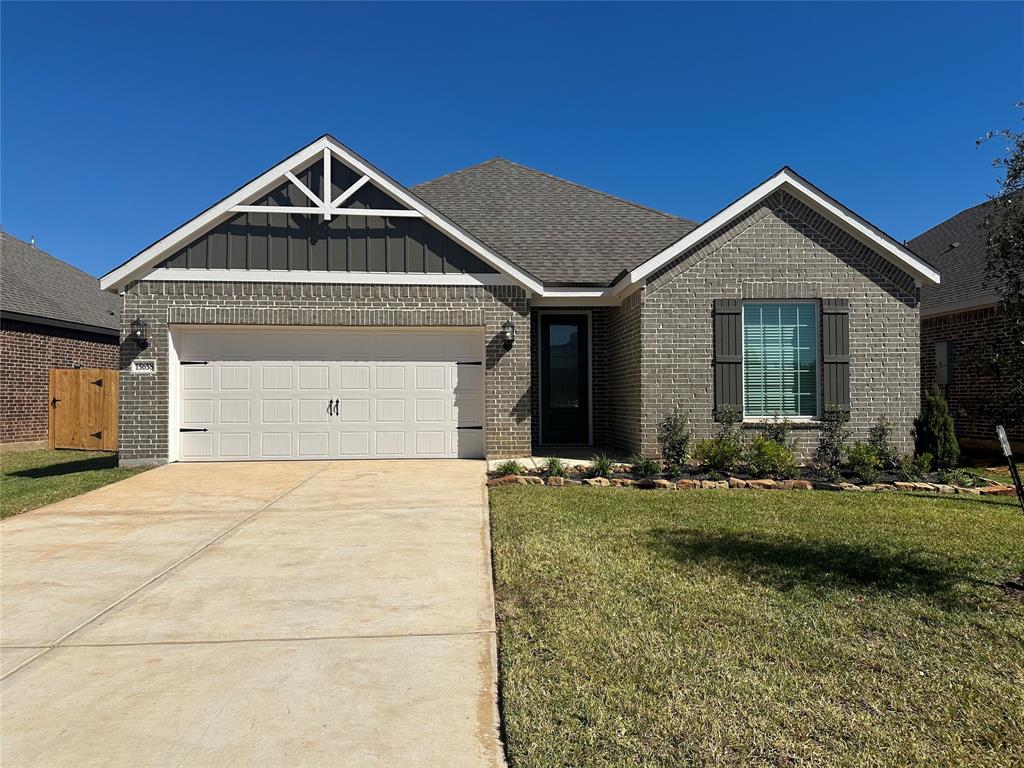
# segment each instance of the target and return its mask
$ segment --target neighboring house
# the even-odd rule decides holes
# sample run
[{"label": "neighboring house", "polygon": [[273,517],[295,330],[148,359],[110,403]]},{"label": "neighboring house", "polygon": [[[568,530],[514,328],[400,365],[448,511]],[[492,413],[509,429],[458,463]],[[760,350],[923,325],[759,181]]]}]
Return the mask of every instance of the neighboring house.
[{"label": "neighboring house", "polygon": [[[942,285],[923,287],[921,293],[921,384],[924,391],[937,383],[946,395],[961,444],[969,448],[988,448],[997,446],[994,420],[990,406],[1002,397],[1004,388],[988,361],[989,345],[1006,338],[1005,321],[998,308],[999,298],[990,280],[986,278],[988,232],[984,226],[992,203],[984,203],[965,210],[910,241],[907,246],[937,267],[942,273]],[[1024,444],[1024,424],[1014,429],[1006,424],[1011,441]]]},{"label": "neighboring house", "polygon": [[47,439],[48,422],[49,372],[50,368],[117,368],[121,298],[100,289],[98,280],[41,250],[6,233],[0,233],[0,443],[33,443]]},{"label": "neighboring house", "polygon": [[101,284],[124,293],[123,332],[143,321],[145,349],[129,338],[123,346],[121,453],[124,462],[371,457],[521,456],[571,444],[657,455],[656,424],[675,405],[687,411],[698,438],[712,433],[717,405],[742,407],[750,425],[778,413],[796,422],[804,455],[817,438],[822,411],[832,406],[850,410],[852,431],[859,436],[882,414],[896,423],[901,448],[908,449],[910,424],[919,407],[919,285],[939,282],[933,267],[786,167],[702,224],[671,216],[497,158],[409,190],[327,135],[276,165],[106,275]]}]

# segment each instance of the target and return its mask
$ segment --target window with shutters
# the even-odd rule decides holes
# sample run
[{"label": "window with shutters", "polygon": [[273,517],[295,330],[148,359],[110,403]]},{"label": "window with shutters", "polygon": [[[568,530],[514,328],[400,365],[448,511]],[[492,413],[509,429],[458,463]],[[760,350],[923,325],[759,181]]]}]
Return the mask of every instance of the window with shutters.
[{"label": "window with shutters", "polygon": [[812,302],[759,302],[743,304],[743,411],[746,418],[770,418],[776,416],[794,419],[813,418],[819,416],[818,373],[818,339],[817,304]]}]

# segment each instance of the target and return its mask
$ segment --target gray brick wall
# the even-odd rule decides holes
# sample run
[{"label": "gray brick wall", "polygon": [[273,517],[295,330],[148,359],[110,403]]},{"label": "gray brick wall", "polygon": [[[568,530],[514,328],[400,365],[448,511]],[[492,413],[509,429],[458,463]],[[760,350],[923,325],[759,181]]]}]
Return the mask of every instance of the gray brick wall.
[{"label": "gray brick wall", "polygon": [[[864,438],[871,423],[884,413],[896,426],[895,435],[901,450],[911,450],[910,426],[919,408],[919,295],[912,278],[795,199],[780,193],[709,239],[697,245],[653,277],[643,292],[640,329],[642,341],[640,447],[647,454],[657,456],[656,424],[677,403],[688,412],[697,438],[709,436],[713,432],[712,303],[715,298],[768,299],[848,298],[850,305],[850,337],[851,421],[852,440]],[[797,431],[799,452],[807,458],[818,440],[817,428]]]},{"label": "gray brick wall", "polygon": [[[254,283],[134,282],[125,290],[122,336],[127,336],[131,320],[140,315],[149,326],[150,347],[143,352],[129,340],[122,344],[120,447],[122,461],[167,460],[168,395],[168,324],[399,326],[483,326],[486,340],[486,416],[488,457],[526,456],[530,449],[531,427],[529,299],[518,287],[351,285]],[[517,342],[507,351],[500,337],[502,323],[511,318],[517,325]],[[156,360],[157,374],[133,374],[128,370],[135,357]]]},{"label": "gray brick wall", "polygon": [[608,309],[607,328],[608,381],[606,387],[607,397],[603,405],[605,428],[608,446],[623,452],[630,453],[641,450],[642,433],[641,426],[641,308],[642,292],[638,291],[625,299],[622,305]]}]

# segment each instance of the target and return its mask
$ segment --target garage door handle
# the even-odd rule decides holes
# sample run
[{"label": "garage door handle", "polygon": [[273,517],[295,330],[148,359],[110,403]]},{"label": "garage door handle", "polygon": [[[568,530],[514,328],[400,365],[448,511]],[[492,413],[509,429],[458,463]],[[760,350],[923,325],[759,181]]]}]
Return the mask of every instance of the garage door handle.
[{"label": "garage door handle", "polygon": [[[336,399],[332,402],[329,398],[328,403],[328,410],[327,408],[328,415],[339,415],[339,408],[340,400]],[[333,412],[331,411],[333,407]]]},{"label": "garage door handle", "polygon": [[202,432],[206,432],[209,430],[206,428],[180,428],[178,432],[187,433]]}]

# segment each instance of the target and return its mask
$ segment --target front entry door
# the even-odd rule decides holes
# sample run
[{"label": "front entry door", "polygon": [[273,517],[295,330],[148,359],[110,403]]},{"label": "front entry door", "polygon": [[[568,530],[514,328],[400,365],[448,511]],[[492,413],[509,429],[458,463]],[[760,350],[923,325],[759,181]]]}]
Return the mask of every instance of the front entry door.
[{"label": "front entry door", "polygon": [[541,316],[541,442],[548,445],[571,444],[586,444],[590,443],[589,426],[589,354],[588,319],[586,315],[553,314]]}]

